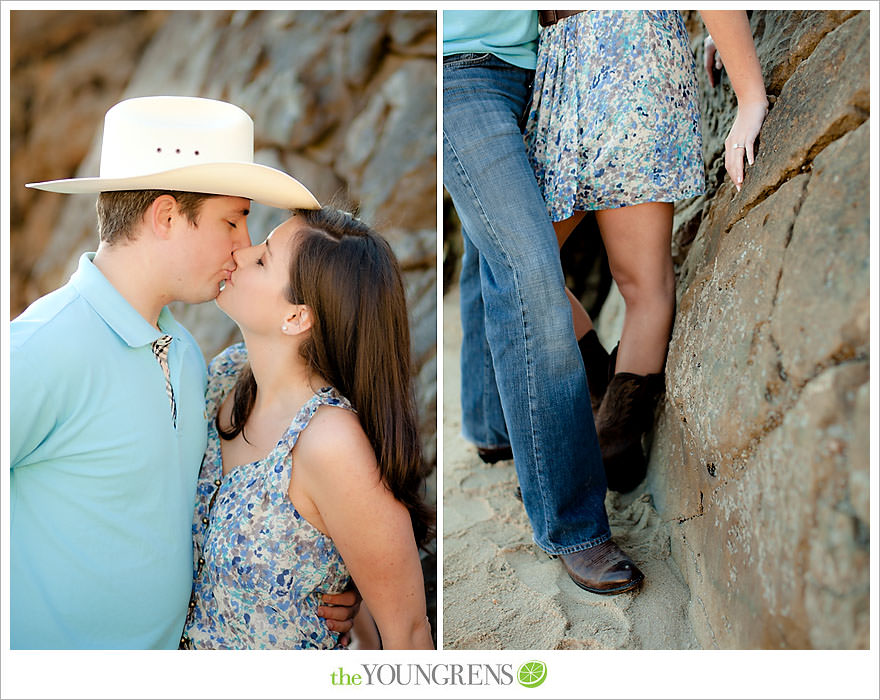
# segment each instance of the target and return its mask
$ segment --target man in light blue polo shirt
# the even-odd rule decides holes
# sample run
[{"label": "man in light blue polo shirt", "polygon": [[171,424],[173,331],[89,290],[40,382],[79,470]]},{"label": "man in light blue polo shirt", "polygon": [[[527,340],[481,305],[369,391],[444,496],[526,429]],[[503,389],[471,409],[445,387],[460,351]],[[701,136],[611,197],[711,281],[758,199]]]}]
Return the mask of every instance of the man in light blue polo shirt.
[{"label": "man in light blue polo shirt", "polygon": [[606,480],[595,430],[583,364],[573,330],[570,305],[565,294],[556,236],[527,158],[519,125],[529,99],[536,58],[538,23],[537,11],[479,11],[444,11],[443,122],[444,182],[461,221],[464,249],[460,279],[463,338],[461,354],[463,436],[476,445],[480,456],[486,463],[513,456],[524,504],[537,545],[559,558],[574,584],[595,594],[617,594],[637,588],[644,576],[611,538],[605,507]]},{"label": "man in light blue polo shirt", "polygon": [[[127,100],[110,109],[105,119],[100,176],[38,183],[29,186],[56,192],[97,192],[100,244],[97,253],[85,253],[68,284],[36,301],[11,324],[10,432],[10,637],[12,649],[177,649],[192,586],[193,562],[191,532],[197,475],[206,444],[205,390],[206,368],[198,345],[165,306],[172,301],[201,302],[214,298],[235,267],[232,251],[250,245],[246,221],[251,199],[282,208],[317,208],[317,201],[300,183],[282,172],[253,163],[253,124],[245,112],[228,103],[185,97],[152,97]],[[327,616],[351,617],[351,608],[332,609]],[[356,594],[348,593],[334,601],[352,607]],[[347,633],[349,620],[329,625]]]},{"label": "man in light blue polo shirt", "polygon": [[[205,448],[204,401],[205,371],[200,351],[191,335],[163,308],[154,325],[141,316],[111,284],[87,253],[81,257],[78,270],[65,287],[37,301],[11,325],[11,644],[13,648],[169,648],[177,645],[192,577],[192,547],[185,536],[192,514],[197,471]],[[173,424],[161,370],[150,347],[162,335],[172,336],[169,361],[178,417],[177,426]]]}]

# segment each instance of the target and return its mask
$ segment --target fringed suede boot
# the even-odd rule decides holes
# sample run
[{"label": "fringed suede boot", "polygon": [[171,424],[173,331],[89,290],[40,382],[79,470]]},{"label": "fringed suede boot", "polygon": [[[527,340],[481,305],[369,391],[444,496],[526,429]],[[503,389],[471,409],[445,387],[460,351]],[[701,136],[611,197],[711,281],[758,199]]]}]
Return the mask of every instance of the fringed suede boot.
[{"label": "fringed suede boot", "polygon": [[642,435],[652,428],[655,405],[664,388],[664,374],[638,375],[621,371],[611,377],[596,418],[597,431],[609,490],[625,493],[632,491],[646,476],[647,462],[642,446]]},{"label": "fringed suede boot", "polygon": [[598,412],[599,408],[610,378],[609,365],[609,354],[599,340],[595,330],[591,329],[578,342],[579,347],[585,368],[594,417]]}]

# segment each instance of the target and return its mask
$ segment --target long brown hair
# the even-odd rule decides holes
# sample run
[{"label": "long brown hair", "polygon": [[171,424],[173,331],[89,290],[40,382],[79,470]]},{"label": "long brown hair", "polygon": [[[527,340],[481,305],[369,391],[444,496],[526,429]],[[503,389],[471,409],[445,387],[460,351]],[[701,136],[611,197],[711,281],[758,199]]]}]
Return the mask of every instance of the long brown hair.
[{"label": "long brown hair", "polygon": [[[293,213],[307,224],[297,233],[296,252],[292,257],[286,298],[292,303],[308,305],[313,311],[313,322],[308,339],[301,345],[301,353],[311,371],[325,379],[352,403],[375,453],[382,481],[409,511],[417,544],[423,547],[433,533],[433,514],[421,497],[426,472],[421,452],[411,374],[410,341],[405,295],[398,263],[388,243],[366,224],[344,212],[326,206],[318,210],[299,210]],[[241,376],[236,387],[229,431],[217,427],[223,439],[233,439],[244,427],[254,405],[256,384],[249,367]]]}]

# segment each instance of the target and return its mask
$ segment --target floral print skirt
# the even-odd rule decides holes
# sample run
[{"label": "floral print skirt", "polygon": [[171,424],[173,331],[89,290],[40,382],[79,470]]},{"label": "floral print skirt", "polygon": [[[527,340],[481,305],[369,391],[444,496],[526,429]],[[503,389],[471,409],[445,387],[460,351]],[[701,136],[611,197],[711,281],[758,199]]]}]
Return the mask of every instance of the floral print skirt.
[{"label": "floral print skirt", "polygon": [[678,11],[641,11],[603,10],[578,13],[541,30],[532,102],[525,130],[526,148],[553,222],[564,220],[577,211],[609,209],[655,201],[673,201],[703,194],[705,188],[698,90],[694,58],[683,19]]}]

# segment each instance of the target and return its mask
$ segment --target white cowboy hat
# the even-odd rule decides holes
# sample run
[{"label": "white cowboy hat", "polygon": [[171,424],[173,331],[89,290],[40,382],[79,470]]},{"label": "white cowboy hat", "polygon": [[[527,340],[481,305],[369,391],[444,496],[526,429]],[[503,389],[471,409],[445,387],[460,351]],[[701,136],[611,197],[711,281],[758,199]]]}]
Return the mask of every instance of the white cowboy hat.
[{"label": "white cowboy hat", "polygon": [[99,177],[75,178],[27,184],[27,187],[62,193],[96,193],[106,191],[158,189],[244,197],[273,207],[315,209],[320,208],[318,201],[302,184],[282,171],[253,162],[253,120],[236,105],[210,99],[176,96],[154,96],[128,99],[113,106],[105,115]]}]

